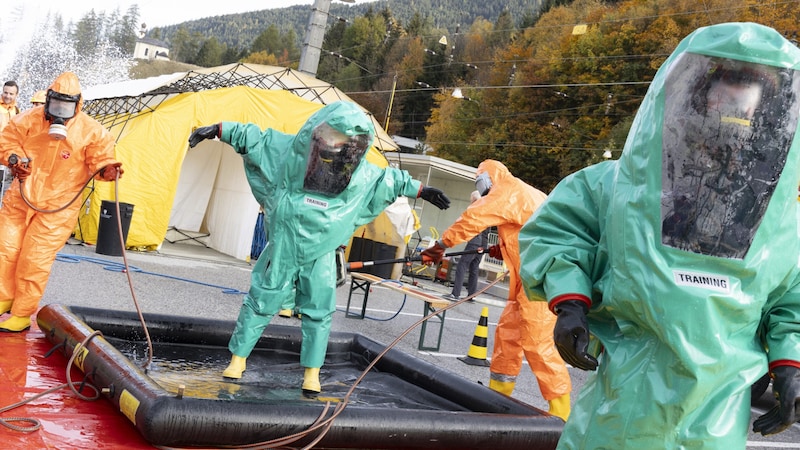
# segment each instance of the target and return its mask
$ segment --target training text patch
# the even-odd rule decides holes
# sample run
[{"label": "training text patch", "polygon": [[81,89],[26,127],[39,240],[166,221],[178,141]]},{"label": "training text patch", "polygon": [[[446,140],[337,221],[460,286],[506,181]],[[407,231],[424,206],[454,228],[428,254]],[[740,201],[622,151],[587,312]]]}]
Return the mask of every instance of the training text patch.
[{"label": "training text patch", "polygon": [[714,274],[693,272],[675,270],[673,273],[676,284],[680,286],[687,286],[710,289],[726,293],[730,292],[730,282],[728,277]]}]

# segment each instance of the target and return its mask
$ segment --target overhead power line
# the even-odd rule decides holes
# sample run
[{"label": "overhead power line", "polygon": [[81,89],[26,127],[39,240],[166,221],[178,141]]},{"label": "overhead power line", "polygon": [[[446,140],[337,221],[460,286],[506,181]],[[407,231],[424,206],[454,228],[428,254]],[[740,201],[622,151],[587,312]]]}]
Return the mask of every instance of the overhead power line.
[{"label": "overhead power line", "polygon": [[[610,86],[629,85],[649,85],[651,81],[627,81],[625,82],[609,82],[587,83],[566,83],[520,85],[506,86],[508,85],[492,86],[468,86],[468,89],[473,90],[498,89],[513,89],[536,88],[576,87]],[[451,90],[459,87],[464,88],[464,86],[440,87],[433,87],[425,83],[421,83],[426,85],[415,89],[397,89],[395,93],[440,90]],[[389,93],[392,90],[372,90],[368,91],[350,91],[344,93],[351,94]]]}]

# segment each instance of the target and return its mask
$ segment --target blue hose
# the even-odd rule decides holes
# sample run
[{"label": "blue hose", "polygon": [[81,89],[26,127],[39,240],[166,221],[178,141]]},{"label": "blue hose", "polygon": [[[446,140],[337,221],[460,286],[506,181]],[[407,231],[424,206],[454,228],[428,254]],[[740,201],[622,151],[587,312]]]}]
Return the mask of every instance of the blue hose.
[{"label": "blue hose", "polygon": [[[79,263],[83,261],[96,264],[103,265],[105,270],[120,272],[124,272],[125,264],[100,258],[84,256],[72,255],[58,253],[56,257],[56,261],[71,263]],[[129,266],[130,272],[139,273],[150,275],[212,287],[221,289],[223,294],[248,294],[239,290],[197,281],[179,277],[152,272],[145,271],[134,266]],[[406,297],[404,296],[403,301],[398,310],[394,314],[387,318],[381,318],[365,316],[365,319],[377,321],[388,321],[397,317],[402,310],[406,302]],[[337,308],[337,311],[343,312],[342,308]]]},{"label": "blue hose", "polygon": [[[103,265],[105,270],[120,272],[125,272],[125,264],[99,258],[74,255],[70,255],[58,253],[56,257],[56,261],[72,263],[78,263],[82,261]],[[152,272],[145,271],[141,269],[128,265],[131,272],[139,273],[177,280],[221,289],[223,294],[247,294],[237,289],[225,287],[179,277]]]}]

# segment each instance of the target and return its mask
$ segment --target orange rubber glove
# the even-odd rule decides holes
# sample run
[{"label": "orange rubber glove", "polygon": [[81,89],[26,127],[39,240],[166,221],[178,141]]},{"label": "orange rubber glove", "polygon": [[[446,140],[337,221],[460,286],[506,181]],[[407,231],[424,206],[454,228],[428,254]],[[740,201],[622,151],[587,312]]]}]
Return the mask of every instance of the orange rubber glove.
[{"label": "orange rubber glove", "polygon": [[124,172],[121,163],[115,163],[106,166],[101,170],[100,174],[101,178],[105,181],[114,181],[121,178]]},{"label": "orange rubber glove", "polygon": [[17,164],[10,167],[11,171],[13,177],[18,178],[20,182],[24,182],[27,177],[31,174],[31,169],[21,164]]},{"label": "orange rubber glove", "polygon": [[440,263],[443,258],[446,248],[439,243],[439,241],[436,241],[433,246],[426,249],[421,252],[422,264],[429,265],[436,264]]}]

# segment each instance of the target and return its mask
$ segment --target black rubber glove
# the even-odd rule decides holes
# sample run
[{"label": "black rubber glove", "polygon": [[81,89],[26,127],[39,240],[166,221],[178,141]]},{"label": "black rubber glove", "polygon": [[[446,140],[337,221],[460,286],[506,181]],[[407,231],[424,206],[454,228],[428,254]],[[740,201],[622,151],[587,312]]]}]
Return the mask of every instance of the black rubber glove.
[{"label": "black rubber glove", "polygon": [[773,384],[773,392],[778,402],[772,409],[754,421],[753,426],[753,432],[759,432],[764,436],[782,432],[800,419],[800,368],[789,366],[777,366],[771,371],[774,375]]},{"label": "black rubber glove", "polygon": [[440,190],[436,188],[426,186],[421,189],[418,197],[426,201],[431,203],[435,206],[442,210],[448,209],[450,205],[450,201],[448,197]]},{"label": "black rubber glove", "polygon": [[422,251],[421,254],[422,261],[424,265],[438,264],[443,259],[444,253],[446,249],[436,241],[434,245]]},{"label": "black rubber glove", "polygon": [[212,139],[220,137],[221,128],[220,124],[211,125],[198,128],[192,132],[189,138],[189,144],[190,148],[194,148],[197,144],[204,140],[208,139]]},{"label": "black rubber glove", "polygon": [[588,308],[584,302],[577,300],[567,300],[558,304],[555,309],[557,319],[554,330],[554,339],[556,347],[563,360],[574,367],[583,370],[596,370],[598,363],[596,359],[587,353],[587,349],[589,341],[589,331],[586,316]]}]

